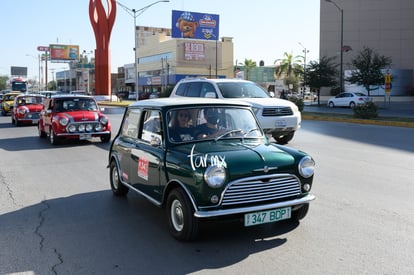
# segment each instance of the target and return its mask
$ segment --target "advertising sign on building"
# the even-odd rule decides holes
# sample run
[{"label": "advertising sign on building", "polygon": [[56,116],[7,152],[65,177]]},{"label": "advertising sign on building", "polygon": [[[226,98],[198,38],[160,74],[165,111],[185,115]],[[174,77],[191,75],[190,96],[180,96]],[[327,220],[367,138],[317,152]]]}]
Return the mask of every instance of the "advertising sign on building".
[{"label": "advertising sign on building", "polygon": [[204,39],[202,40],[219,40],[219,15],[213,14],[209,14],[193,12],[173,10],[172,13],[172,37],[175,38]]},{"label": "advertising sign on building", "polygon": [[184,45],[184,56],[185,60],[189,60],[187,61],[194,60],[198,61],[201,60],[205,60],[205,54],[204,45],[203,43],[191,42],[185,42]]},{"label": "advertising sign on building", "polygon": [[79,46],[77,45],[69,45],[55,44],[51,44],[50,46],[49,44],[50,54],[50,58],[52,61],[69,60],[78,60],[79,58]]}]

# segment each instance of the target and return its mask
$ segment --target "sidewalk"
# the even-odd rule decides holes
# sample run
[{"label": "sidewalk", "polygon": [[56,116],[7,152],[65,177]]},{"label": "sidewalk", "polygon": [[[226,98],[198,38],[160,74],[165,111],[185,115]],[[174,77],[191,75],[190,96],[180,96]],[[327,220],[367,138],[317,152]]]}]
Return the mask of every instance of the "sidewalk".
[{"label": "sidewalk", "polygon": [[[390,102],[384,102],[382,97],[380,98],[374,98],[374,101],[378,107],[378,113],[379,117],[395,117],[414,118],[414,97],[392,97]],[[305,104],[304,110],[305,112],[326,113],[347,114],[352,115],[353,113],[352,109],[348,108],[329,108],[327,105],[327,98],[322,98],[319,107],[316,101],[311,104]]]}]

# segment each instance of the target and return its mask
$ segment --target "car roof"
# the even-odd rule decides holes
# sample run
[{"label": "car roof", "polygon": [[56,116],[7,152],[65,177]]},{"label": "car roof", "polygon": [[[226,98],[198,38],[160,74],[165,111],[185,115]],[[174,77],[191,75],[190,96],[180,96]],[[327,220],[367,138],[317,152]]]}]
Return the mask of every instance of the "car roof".
[{"label": "car roof", "polygon": [[241,101],[231,101],[219,99],[211,98],[202,98],[182,97],[178,97],[174,98],[167,97],[169,98],[160,98],[148,99],[134,102],[129,105],[129,107],[154,107],[163,108],[167,107],[169,108],[178,107],[182,107],[186,106],[189,107],[193,107],[197,106],[201,107],[205,105],[212,105],[231,106],[248,107],[252,106],[249,103]]},{"label": "car roof", "polygon": [[50,98],[54,99],[57,98],[83,98],[94,99],[93,96],[86,95],[74,94],[54,94],[56,95],[52,95]]},{"label": "car roof", "polygon": [[250,83],[254,83],[254,82],[247,80],[235,78],[212,78],[188,78],[180,80],[180,82],[185,82],[202,81],[220,83],[229,83],[237,82],[242,83],[240,82]]}]

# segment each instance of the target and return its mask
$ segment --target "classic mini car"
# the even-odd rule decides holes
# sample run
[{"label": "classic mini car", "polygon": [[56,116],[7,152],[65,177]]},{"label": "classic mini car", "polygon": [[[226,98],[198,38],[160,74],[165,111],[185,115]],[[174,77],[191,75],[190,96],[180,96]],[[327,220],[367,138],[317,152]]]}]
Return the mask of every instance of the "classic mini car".
[{"label": "classic mini car", "polygon": [[38,124],[38,133],[40,138],[49,137],[50,144],[56,144],[65,139],[85,140],[97,137],[104,143],[109,142],[111,137],[111,125],[108,117],[101,112],[96,101],[92,96],[76,95],[71,95],[55,95],[44,99],[43,106]]},{"label": "classic mini car", "polygon": [[275,139],[279,144],[286,144],[293,138],[295,133],[301,127],[301,114],[297,106],[292,101],[276,98],[272,98],[268,92],[259,85],[251,81],[236,79],[213,79],[197,78],[195,79],[184,79],[178,82],[171,93],[170,97],[197,97],[218,98],[228,100],[245,101],[252,105],[254,111],[261,125],[264,132]]},{"label": "classic mini car", "polygon": [[13,104],[15,97],[23,93],[19,92],[11,92],[3,95],[2,104],[2,115],[5,116],[12,112],[13,106]]},{"label": "classic mini car", "polygon": [[308,211],[309,204],[315,197],[311,192],[315,164],[312,157],[301,151],[269,141],[260,126],[251,106],[246,103],[216,99],[196,98],[158,98],[131,103],[125,111],[119,131],[111,144],[108,162],[110,184],[113,194],[117,196],[124,196],[131,190],[142,195],[155,205],[166,209],[169,228],[172,236],[179,240],[188,241],[196,239],[199,223],[206,220],[242,219],[245,227],[288,219],[297,220],[304,218]]},{"label": "classic mini car", "polygon": [[35,94],[22,94],[15,97],[11,114],[11,122],[17,126],[19,126],[22,124],[37,124],[39,120],[40,114],[43,107],[43,102],[44,96]]}]

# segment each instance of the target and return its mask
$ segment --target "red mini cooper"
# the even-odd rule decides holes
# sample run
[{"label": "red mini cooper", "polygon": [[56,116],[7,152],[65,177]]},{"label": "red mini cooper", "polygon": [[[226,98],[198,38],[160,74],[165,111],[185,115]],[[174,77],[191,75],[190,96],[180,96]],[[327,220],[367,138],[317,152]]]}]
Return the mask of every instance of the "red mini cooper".
[{"label": "red mini cooper", "polygon": [[42,111],[44,96],[40,95],[32,94],[23,94],[16,96],[14,100],[13,105],[11,112],[11,121],[13,125],[19,126],[23,124],[37,124],[39,120],[41,109]]},{"label": "red mini cooper", "polygon": [[45,98],[38,125],[38,129],[39,137],[49,137],[50,144],[54,145],[65,139],[85,140],[97,137],[104,143],[109,142],[111,138],[111,125],[108,117],[101,112],[96,101],[92,96],[76,95],[56,95],[49,98]]}]

